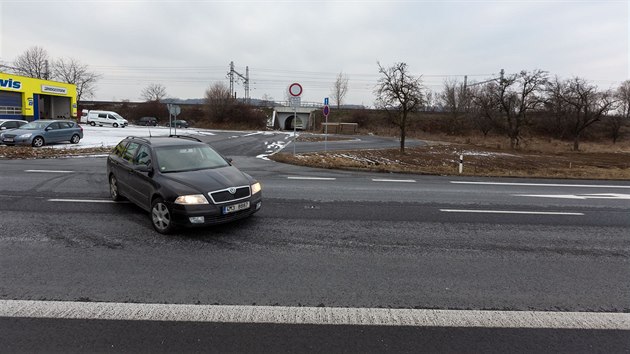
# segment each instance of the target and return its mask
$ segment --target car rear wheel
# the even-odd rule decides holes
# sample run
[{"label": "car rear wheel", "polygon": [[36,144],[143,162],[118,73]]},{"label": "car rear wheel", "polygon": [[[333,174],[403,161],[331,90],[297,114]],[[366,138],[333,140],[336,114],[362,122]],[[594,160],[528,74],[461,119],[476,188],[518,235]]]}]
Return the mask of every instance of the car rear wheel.
[{"label": "car rear wheel", "polygon": [[95,126],[97,124],[93,121],[92,120],[89,124],[92,126]]},{"label": "car rear wheel", "polygon": [[151,217],[153,226],[156,231],[163,234],[167,234],[173,232],[174,226],[172,223],[172,215],[168,207],[161,198],[158,198],[153,201],[151,211]]},{"label": "car rear wheel", "polygon": [[113,123],[113,127],[116,128],[118,127],[118,124],[117,123]]},{"label": "car rear wheel", "polygon": [[44,144],[44,139],[42,137],[38,136],[33,139],[32,144],[33,147],[42,147]]},{"label": "car rear wheel", "polygon": [[70,142],[73,144],[78,144],[80,140],[80,136],[77,134],[75,134],[71,137]]},{"label": "car rear wheel", "polygon": [[115,201],[120,201],[122,198],[119,193],[118,189],[117,180],[115,176],[111,175],[109,180],[110,188],[110,195],[112,200]]}]

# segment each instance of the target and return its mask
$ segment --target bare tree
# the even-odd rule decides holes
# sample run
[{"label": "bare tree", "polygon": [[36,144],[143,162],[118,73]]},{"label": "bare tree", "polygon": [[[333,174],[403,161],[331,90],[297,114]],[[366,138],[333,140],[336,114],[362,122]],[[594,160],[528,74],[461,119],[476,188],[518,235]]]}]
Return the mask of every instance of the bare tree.
[{"label": "bare tree", "polygon": [[155,101],[159,102],[167,96],[166,89],[162,84],[157,84],[153,83],[144,88],[141,95],[146,101]]},{"label": "bare tree", "polygon": [[461,125],[460,118],[470,111],[470,102],[469,98],[466,94],[464,85],[456,81],[450,80],[445,80],[442,92],[439,94],[438,99],[440,105],[444,111],[449,113],[450,119],[450,128],[452,133]]},{"label": "bare tree", "polygon": [[493,82],[480,86],[468,88],[466,93],[467,99],[470,103],[470,111],[473,122],[478,129],[483,133],[484,137],[493,129],[501,126],[502,120],[501,105],[496,94],[497,88],[497,84]]},{"label": "bare tree", "polygon": [[348,91],[348,82],[349,80],[347,76],[342,72],[337,75],[336,80],[332,88],[331,96],[333,100],[336,104],[338,110],[342,104],[345,97]]},{"label": "bare tree", "polygon": [[93,97],[96,83],[100,77],[100,75],[89,70],[88,66],[72,58],[53,60],[52,69],[52,74],[55,79],[64,82],[76,85],[77,89],[77,101],[81,101],[82,98],[88,98]]},{"label": "bare tree", "polygon": [[576,77],[575,78],[560,82],[561,81],[557,81],[553,84],[560,86],[554,91],[558,92],[559,98],[565,103],[568,110],[567,115],[569,122],[569,131],[573,139],[573,150],[578,151],[581,136],[586,129],[596,122],[600,121],[606,114],[614,108],[615,100],[611,91],[599,91],[597,86],[591,84],[582,78]]},{"label": "bare tree", "polygon": [[626,80],[619,86],[614,94],[617,101],[618,114],[610,117],[609,122],[610,133],[614,144],[621,136],[621,128],[624,123],[630,122],[630,80]]},{"label": "bare tree", "polygon": [[38,79],[50,79],[48,64],[49,60],[48,52],[43,48],[38,46],[34,46],[29,48],[15,59],[13,63],[13,68],[17,74]]},{"label": "bare tree", "polygon": [[506,129],[512,149],[518,147],[520,140],[523,127],[528,124],[528,113],[536,109],[543,104],[544,100],[543,92],[547,81],[547,73],[541,70],[536,70],[530,73],[526,71],[522,71],[518,74],[511,75],[507,77],[501,77],[497,86],[496,94],[501,106],[502,113],[506,122]]},{"label": "bare tree", "polygon": [[217,82],[205,91],[205,99],[210,119],[212,122],[221,123],[228,121],[231,112],[236,104],[236,99],[231,95],[230,90],[224,83]]},{"label": "bare tree", "polygon": [[420,108],[423,102],[423,89],[421,83],[421,77],[416,77],[410,74],[406,63],[396,63],[392,66],[387,68],[382,67],[380,63],[377,63],[381,76],[375,89],[376,101],[376,106],[392,114],[394,124],[398,126],[400,130],[400,152],[404,154],[407,119],[410,113],[415,111]]}]

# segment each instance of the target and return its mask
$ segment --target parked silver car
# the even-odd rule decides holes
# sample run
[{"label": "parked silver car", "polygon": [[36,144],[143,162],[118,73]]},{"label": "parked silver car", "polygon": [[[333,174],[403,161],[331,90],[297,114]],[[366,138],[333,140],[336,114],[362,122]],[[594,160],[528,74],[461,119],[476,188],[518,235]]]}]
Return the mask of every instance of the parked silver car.
[{"label": "parked silver car", "polygon": [[4,131],[12,129],[16,129],[28,123],[29,122],[25,120],[11,119],[0,119],[0,132],[4,132]]},{"label": "parked silver car", "polygon": [[50,143],[68,141],[76,145],[83,137],[83,128],[74,121],[66,120],[37,120],[24,125],[17,129],[7,131],[0,134],[0,141],[7,145],[30,145],[34,147],[40,147]]}]

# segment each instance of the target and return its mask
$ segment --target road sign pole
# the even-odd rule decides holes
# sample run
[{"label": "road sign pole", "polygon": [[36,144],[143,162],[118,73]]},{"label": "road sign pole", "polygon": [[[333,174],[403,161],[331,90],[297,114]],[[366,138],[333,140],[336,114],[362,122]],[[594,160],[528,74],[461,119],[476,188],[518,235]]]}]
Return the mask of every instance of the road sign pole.
[{"label": "road sign pole", "polygon": [[294,117],[293,122],[294,130],[293,151],[293,155],[297,154],[296,153],[296,149],[297,137],[296,133],[297,119],[297,108],[294,104]]}]

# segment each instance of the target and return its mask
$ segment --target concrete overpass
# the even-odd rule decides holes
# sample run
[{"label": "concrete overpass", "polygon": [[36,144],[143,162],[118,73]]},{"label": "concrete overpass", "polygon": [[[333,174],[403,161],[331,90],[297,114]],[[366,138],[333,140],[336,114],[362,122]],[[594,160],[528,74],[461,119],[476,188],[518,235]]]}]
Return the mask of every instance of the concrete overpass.
[{"label": "concrete overpass", "polygon": [[296,129],[306,129],[311,127],[312,123],[312,113],[318,109],[311,107],[300,107],[296,109],[291,107],[279,106],[274,108],[272,116],[268,121],[267,126],[270,128],[284,130],[294,130],[294,123]]}]

